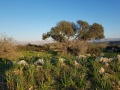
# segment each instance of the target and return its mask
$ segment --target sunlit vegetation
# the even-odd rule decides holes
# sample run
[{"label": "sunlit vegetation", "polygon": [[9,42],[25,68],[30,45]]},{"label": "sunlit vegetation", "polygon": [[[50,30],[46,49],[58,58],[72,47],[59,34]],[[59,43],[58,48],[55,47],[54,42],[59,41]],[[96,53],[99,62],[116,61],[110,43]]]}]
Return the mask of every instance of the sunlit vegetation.
[{"label": "sunlit vegetation", "polygon": [[[108,66],[105,64],[96,59],[97,58],[93,56],[89,56],[85,58],[83,57],[77,57],[70,55],[58,55],[54,56],[52,53],[50,54],[42,52],[28,51],[24,52],[23,51],[23,56],[19,58],[19,60],[15,62],[16,61],[4,61],[2,58],[1,63],[1,65],[0,65],[3,70],[0,72],[4,72],[5,76],[4,84],[1,86],[7,86],[5,87],[0,87],[10,90],[27,90],[31,89],[42,90],[62,90],[60,89],[67,90],[87,90],[91,89],[104,90],[117,90],[118,86],[119,88],[120,75],[119,70],[120,72],[120,62],[114,58],[113,59],[112,61],[107,64],[109,64]],[[35,64],[36,61],[41,58],[43,59],[43,63]],[[22,64],[16,64],[23,59],[27,64],[26,65]],[[101,67],[103,67],[105,71],[101,73],[100,74]],[[11,64],[9,63],[7,62],[11,62]],[[113,56],[116,57],[116,56],[117,55]]]},{"label": "sunlit vegetation", "polygon": [[26,45],[16,45],[14,44],[14,40],[4,35],[1,35],[0,40],[0,90],[119,90],[120,88],[120,46],[118,45],[112,45],[108,43],[95,43],[87,42],[87,40],[98,38],[104,38],[104,30],[102,26],[102,25],[95,23],[91,25],[84,21],[78,20],[77,23],[78,25],[75,24],[70,22],[64,21],[59,22],[55,27],[51,28],[50,32],[43,34],[43,39],[47,38],[52,37],[56,42],[50,44],[40,45],[34,45],[30,44]]}]

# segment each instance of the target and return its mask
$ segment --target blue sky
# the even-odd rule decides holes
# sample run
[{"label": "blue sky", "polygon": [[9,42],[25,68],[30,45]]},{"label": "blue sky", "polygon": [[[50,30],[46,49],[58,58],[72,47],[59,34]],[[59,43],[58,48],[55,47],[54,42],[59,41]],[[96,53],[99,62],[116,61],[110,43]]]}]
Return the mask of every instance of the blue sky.
[{"label": "blue sky", "polygon": [[104,28],[105,32],[105,37],[108,38],[120,38],[120,0],[0,0],[0,33],[5,33],[9,36],[14,38],[15,40],[20,41],[38,41],[42,40],[42,34],[47,32],[50,31],[51,27],[53,27],[57,24],[56,23],[62,20],[70,21],[71,22],[75,22],[78,20],[82,20],[86,21],[90,24],[97,23],[101,24]]}]

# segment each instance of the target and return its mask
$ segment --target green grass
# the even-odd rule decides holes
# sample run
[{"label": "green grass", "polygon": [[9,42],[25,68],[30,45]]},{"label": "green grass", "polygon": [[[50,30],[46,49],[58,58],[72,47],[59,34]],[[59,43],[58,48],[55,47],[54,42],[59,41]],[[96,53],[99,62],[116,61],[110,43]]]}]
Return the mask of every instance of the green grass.
[{"label": "green grass", "polygon": [[[117,61],[115,62],[111,62],[107,68],[103,66],[100,62],[95,60],[95,57],[89,57],[85,59],[81,58],[76,58],[75,56],[69,55],[64,56],[62,55],[58,55],[54,56],[54,55],[49,53],[43,52],[24,51],[20,57],[19,60],[23,59],[27,61],[30,64],[27,66],[21,66],[14,64],[10,66],[4,60],[0,62],[1,77],[6,76],[6,89],[11,90],[29,90],[31,87],[33,90],[37,89],[35,90],[116,90],[118,83],[119,80],[120,82],[120,65]],[[38,66],[34,65],[34,62],[39,58],[43,58],[45,63],[44,65]],[[111,73],[100,75],[99,72],[100,67],[104,67],[107,71],[113,71],[113,73]],[[65,58],[66,61],[63,63],[66,65],[61,65],[59,62],[59,58]],[[75,66],[74,67],[73,62],[75,59],[79,64],[79,66]],[[110,54],[105,54],[108,55]]]}]

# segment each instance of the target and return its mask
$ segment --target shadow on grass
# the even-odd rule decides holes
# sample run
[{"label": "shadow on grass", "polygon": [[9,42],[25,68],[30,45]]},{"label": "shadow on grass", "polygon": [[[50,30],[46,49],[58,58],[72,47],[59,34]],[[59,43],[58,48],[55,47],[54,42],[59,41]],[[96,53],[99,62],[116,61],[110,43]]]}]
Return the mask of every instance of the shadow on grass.
[{"label": "shadow on grass", "polygon": [[5,72],[10,69],[13,65],[13,63],[9,60],[1,58],[0,59],[0,90],[8,90],[7,86],[7,82]]}]

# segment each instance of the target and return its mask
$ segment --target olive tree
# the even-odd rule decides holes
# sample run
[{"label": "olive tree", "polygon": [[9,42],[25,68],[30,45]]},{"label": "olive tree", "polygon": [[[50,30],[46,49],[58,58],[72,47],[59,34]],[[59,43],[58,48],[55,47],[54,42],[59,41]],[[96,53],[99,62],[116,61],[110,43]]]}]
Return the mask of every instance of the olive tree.
[{"label": "olive tree", "polygon": [[104,34],[104,28],[102,27],[103,26],[97,23],[92,23],[94,24],[90,25],[85,21],[79,20],[77,22],[77,26],[75,23],[73,23],[66,21],[60,21],[56,26],[51,28],[50,32],[44,33],[43,36],[43,40],[47,39],[47,38],[51,37],[56,41],[61,42],[65,42],[71,39],[71,38],[79,40],[86,40],[97,39],[95,38],[100,39],[105,37]]},{"label": "olive tree", "polygon": [[[77,23],[78,24],[66,21],[62,21],[58,22],[58,24],[54,27],[52,27],[50,31],[46,33],[43,34],[43,40],[48,39],[46,38],[52,37],[53,40],[60,42],[59,44],[59,48],[61,45],[61,51],[65,52],[66,54],[69,51],[78,51],[77,54],[81,49],[82,51],[82,46],[81,48],[79,44],[83,45],[84,47],[85,43],[84,44],[84,45],[81,43],[78,42],[94,39],[98,38],[97,39],[105,38],[104,37],[104,28],[102,27],[103,26],[97,23],[93,23],[92,25],[89,25],[86,21],[78,20]],[[86,43],[86,47],[83,49],[87,50],[85,48],[87,48],[87,44]]]}]

